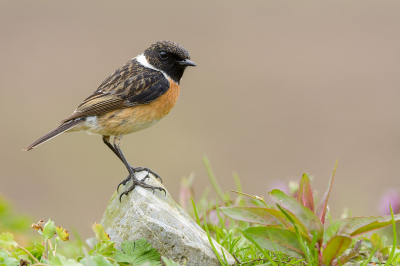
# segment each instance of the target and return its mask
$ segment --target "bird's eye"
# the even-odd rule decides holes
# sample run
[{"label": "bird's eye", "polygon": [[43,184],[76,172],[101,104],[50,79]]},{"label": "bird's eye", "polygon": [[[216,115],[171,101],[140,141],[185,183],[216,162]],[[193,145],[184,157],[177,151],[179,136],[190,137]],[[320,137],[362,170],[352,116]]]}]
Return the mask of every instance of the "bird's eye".
[{"label": "bird's eye", "polygon": [[167,59],[168,57],[167,53],[163,51],[159,53],[161,54],[160,55],[161,59]]}]

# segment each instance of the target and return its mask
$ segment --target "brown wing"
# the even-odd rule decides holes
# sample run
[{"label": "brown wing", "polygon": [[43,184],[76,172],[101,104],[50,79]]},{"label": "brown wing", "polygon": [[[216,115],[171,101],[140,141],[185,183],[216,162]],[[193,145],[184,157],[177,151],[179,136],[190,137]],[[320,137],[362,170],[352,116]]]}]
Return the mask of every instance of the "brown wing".
[{"label": "brown wing", "polygon": [[[139,105],[143,104],[147,104],[155,100],[163,94],[169,89],[169,82],[161,72],[150,69],[142,69],[143,72],[132,77],[126,78],[126,74],[118,70],[108,77],[93,94],[83,101],[72,114],[60,122],[63,123],[76,118],[95,115],[100,115],[117,109]],[[125,79],[121,78],[125,76]]]}]

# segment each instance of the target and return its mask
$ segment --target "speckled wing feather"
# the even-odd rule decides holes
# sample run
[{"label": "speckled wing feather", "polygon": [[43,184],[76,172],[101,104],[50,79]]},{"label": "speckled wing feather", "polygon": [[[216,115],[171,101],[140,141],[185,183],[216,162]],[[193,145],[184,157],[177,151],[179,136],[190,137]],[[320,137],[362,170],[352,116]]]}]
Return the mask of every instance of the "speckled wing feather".
[{"label": "speckled wing feather", "polygon": [[[64,123],[73,119],[87,116],[100,115],[114,110],[138,105],[147,104],[155,100],[166,92],[169,88],[169,82],[161,72],[147,68],[143,69],[135,69],[129,68],[125,65],[107,78],[91,96],[84,100],[72,114],[59,123]],[[131,71],[129,76],[127,72]]]}]

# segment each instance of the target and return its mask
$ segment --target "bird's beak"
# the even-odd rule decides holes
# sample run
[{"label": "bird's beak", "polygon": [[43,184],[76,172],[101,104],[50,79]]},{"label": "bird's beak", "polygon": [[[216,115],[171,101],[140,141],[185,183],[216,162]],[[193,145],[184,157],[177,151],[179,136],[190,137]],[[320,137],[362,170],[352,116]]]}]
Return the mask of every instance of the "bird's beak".
[{"label": "bird's beak", "polygon": [[186,59],[181,61],[176,61],[176,64],[180,66],[198,66],[193,62],[190,60]]}]

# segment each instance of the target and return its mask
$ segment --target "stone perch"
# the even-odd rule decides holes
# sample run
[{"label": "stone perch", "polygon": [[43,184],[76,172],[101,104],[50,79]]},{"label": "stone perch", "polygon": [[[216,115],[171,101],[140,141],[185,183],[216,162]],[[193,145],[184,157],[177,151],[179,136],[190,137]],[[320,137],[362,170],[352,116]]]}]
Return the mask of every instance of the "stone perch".
[{"label": "stone perch", "polygon": [[[116,247],[119,248],[122,242],[128,240],[136,240],[142,238],[146,238],[161,255],[173,260],[181,265],[192,266],[212,266],[220,264],[212,249],[207,237],[206,233],[178,204],[174,202],[169,193],[165,196],[164,192],[156,191],[154,195],[151,189],[145,189],[141,187],[137,187],[127,196],[123,195],[121,204],[119,201],[119,195],[116,191],[112,197],[103,216],[101,223],[112,240],[116,242]],[[152,176],[146,180],[148,184],[165,188],[160,182]],[[236,265],[234,258],[224,249],[229,265]],[[219,252],[222,259],[221,247],[217,242],[213,240],[214,245]],[[147,172],[140,172],[136,174],[138,179],[144,178]],[[121,185],[120,192],[123,191],[131,185],[131,181],[125,186]]]}]

